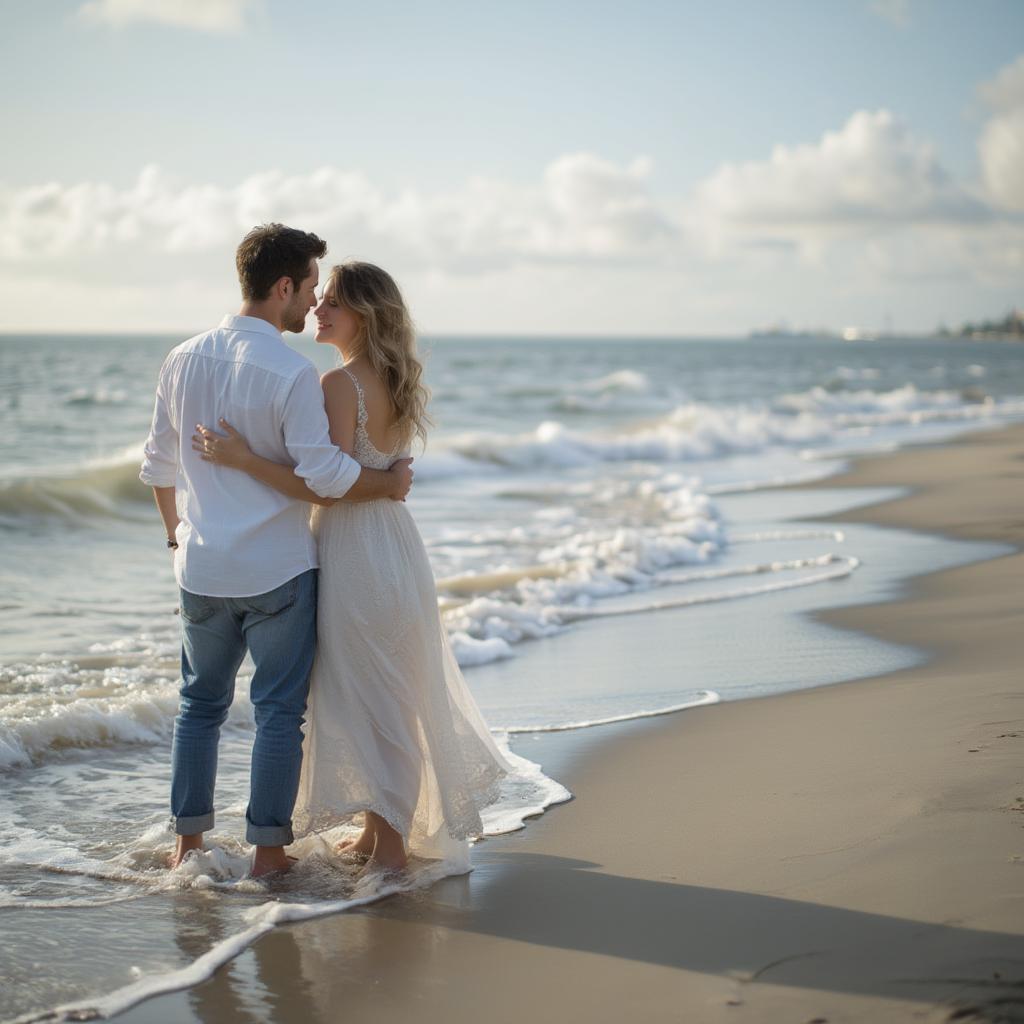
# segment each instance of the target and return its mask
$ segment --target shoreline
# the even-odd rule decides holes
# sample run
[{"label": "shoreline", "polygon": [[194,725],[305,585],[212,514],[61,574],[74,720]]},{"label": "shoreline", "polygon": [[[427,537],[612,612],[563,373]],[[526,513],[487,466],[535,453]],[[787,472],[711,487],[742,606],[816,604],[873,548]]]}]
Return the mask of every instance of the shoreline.
[{"label": "shoreline", "polygon": [[[815,612],[824,622],[926,650],[927,662],[899,672],[630,722],[594,737],[538,738],[522,751],[571,788],[577,797],[510,836],[486,840],[474,849],[475,872],[357,912],[276,930],[201,986],[139,1005],[117,1018],[124,1021],[333,1019],[332,1007],[378,1019],[467,1020],[484,1012],[498,1020],[571,1014],[612,1021],[627,1011],[640,1019],[751,1020],[946,1020],[954,998],[976,1003],[1021,996],[1019,962],[1024,956],[1024,863],[1018,863],[1024,780],[1017,743],[1024,733],[1015,658],[1024,663],[1018,581],[1024,578],[1024,524],[1020,520],[1024,425],[856,460],[848,471],[798,489],[900,486],[909,494],[818,520],[868,522],[1014,546],[1010,554],[910,579],[895,601]],[[262,1018],[242,989],[244,978],[265,994]]]}]

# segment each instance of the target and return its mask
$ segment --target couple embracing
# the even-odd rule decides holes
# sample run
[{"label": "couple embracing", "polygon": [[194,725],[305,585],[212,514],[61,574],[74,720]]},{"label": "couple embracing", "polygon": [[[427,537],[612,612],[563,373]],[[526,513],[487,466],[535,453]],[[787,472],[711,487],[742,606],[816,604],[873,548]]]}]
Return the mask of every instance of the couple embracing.
[{"label": "couple embracing", "polygon": [[[172,748],[171,807],[177,840],[172,867],[203,845],[203,833],[212,828],[219,733],[234,696],[236,674],[247,651],[255,667],[249,688],[255,719],[246,837],[255,847],[254,877],[288,869],[285,847],[300,833],[328,831],[362,816],[362,832],[337,846],[337,852],[381,870],[402,870],[409,856],[465,860],[467,839],[482,832],[480,810],[495,798],[497,782],[509,770],[466,686],[441,623],[428,555],[404,500],[412,484],[410,445],[425,436],[428,417],[411,318],[393,278],[376,266],[356,261],[334,266],[318,299],[319,261],[327,245],[315,235],[277,224],[257,226],[241,242],[235,256],[243,299],[240,313],[173,349],[160,370],[154,415],[140,478],[152,487],[174,556],[182,624],[182,680]],[[301,332],[314,305],[317,341],[338,348],[342,364],[319,377],[312,363],[285,344],[281,332]]]}]

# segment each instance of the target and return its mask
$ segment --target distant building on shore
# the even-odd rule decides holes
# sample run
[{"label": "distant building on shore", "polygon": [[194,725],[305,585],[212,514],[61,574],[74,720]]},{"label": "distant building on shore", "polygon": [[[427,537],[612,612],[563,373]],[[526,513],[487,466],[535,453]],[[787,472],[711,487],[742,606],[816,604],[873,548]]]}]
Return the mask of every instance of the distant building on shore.
[{"label": "distant building on shore", "polygon": [[849,325],[838,332],[824,327],[814,328],[791,328],[783,322],[749,331],[750,339],[836,339],[846,341],[876,341],[924,339],[931,338],[987,340],[1024,341],[1024,309],[1012,309],[1000,320],[988,320],[977,323],[968,322],[957,328],[952,328],[942,325],[934,331],[919,333],[914,332],[898,333],[893,330],[891,323],[887,323],[884,329],[880,330]]},{"label": "distant building on shore", "polygon": [[952,331],[944,326],[936,333],[941,337],[965,337],[974,340],[1009,340],[1024,341],[1024,310],[1014,308],[1003,319],[996,321],[985,321],[978,323],[965,323],[958,330]]}]

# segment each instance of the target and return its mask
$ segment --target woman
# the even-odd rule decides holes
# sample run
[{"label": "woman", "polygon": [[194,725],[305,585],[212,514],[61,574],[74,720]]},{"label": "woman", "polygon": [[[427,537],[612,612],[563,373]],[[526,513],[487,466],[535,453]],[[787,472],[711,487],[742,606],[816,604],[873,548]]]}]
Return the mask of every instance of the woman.
[{"label": "woman", "polygon": [[[238,433],[222,421],[227,438],[201,427],[192,442],[206,461],[240,469],[289,495],[315,503],[312,524],[319,550],[318,648],[311,677],[308,722],[294,824],[302,831],[330,828],[363,811],[362,833],[337,847],[382,869],[404,869],[408,853],[468,863],[467,838],[481,833],[480,809],[495,799],[497,781],[511,769],[495,745],[458,668],[439,617],[434,580],[423,543],[406,505],[389,499],[358,503],[319,498],[289,467],[256,456]],[[410,316],[394,280],[376,265],[350,261],[333,268],[316,313],[316,341],[337,347],[344,364],[323,375],[322,382],[332,441],[366,467],[385,468],[407,453],[414,437],[426,439],[426,399]]]}]

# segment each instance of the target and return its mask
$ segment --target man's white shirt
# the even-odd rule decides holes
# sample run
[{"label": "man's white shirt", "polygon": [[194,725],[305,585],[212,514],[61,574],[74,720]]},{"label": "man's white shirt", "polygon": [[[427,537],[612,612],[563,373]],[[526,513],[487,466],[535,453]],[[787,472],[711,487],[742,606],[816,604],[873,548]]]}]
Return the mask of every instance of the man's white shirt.
[{"label": "man's white shirt", "polygon": [[244,436],[252,451],[273,461],[292,464],[311,490],[323,497],[342,497],[358,478],[362,467],[331,442],[318,371],[308,359],[288,347],[277,328],[256,317],[226,316],[217,328],[190,339],[171,351],[160,370],[153,420],[139,479],[152,486],[175,487],[179,517],[174,571],[180,587],[195,594],[224,597],[250,596],[267,592],[318,564],[315,541],[309,528],[309,505],[281,494],[242,471],[206,463],[192,448],[191,437],[199,423],[218,431],[221,417]]}]

